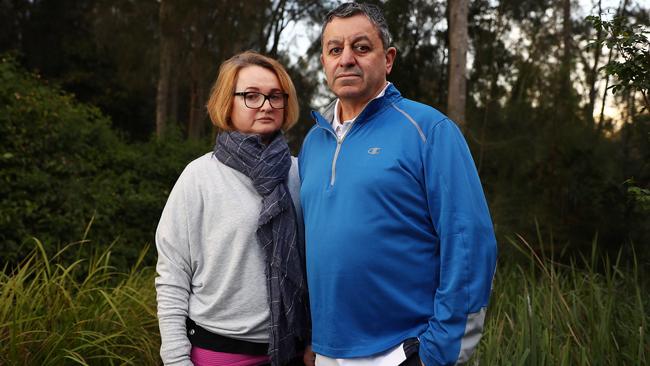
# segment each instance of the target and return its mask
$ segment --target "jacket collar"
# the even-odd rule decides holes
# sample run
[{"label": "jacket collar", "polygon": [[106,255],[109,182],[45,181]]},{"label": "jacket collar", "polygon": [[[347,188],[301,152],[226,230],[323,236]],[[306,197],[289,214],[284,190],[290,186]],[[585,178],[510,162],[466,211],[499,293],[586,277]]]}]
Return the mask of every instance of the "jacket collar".
[{"label": "jacket collar", "polygon": [[[401,98],[401,94],[392,82],[387,88],[383,96],[379,98],[370,101],[356,119],[354,124],[362,123],[370,119],[374,114],[395,102]],[[331,124],[335,113],[336,100],[334,100],[323,109],[322,114],[316,111],[311,112],[313,118],[318,126],[324,128],[332,130]]]}]

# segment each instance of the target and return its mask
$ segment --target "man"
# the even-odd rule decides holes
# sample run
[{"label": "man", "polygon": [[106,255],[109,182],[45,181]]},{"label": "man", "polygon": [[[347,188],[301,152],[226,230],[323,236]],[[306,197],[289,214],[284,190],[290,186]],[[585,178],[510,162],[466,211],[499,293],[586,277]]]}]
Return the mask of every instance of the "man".
[{"label": "man", "polygon": [[347,2],[330,12],[323,24],[321,60],[329,87],[338,98],[323,114],[313,113],[316,123],[305,139],[300,156],[301,196],[306,227],[307,269],[313,328],[312,344],[317,366],[343,365],[348,366],[449,365],[466,362],[480,339],[496,261],[496,243],[488,210],[474,163],[461,133],[453,122],[431,107],[403,98],[395,86],[386,81],[396,56],[396,48],[390,47],[390,37],[385,20],[378,7]]}]

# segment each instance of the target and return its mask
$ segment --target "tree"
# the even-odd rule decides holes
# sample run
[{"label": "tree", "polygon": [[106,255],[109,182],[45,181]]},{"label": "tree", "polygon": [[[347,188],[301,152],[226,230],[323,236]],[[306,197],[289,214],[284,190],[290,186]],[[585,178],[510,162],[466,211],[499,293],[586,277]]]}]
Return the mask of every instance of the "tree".
[{"label": "tree", "polygon": [[[648,36],[650,32],[647,28],[639,24],[630,24],[629,19],[623,15],[627,1],[624,1],[620,10],[612,21],[603,20],[601,12],[596,16],[590,16],[586,19],[592,24],[599,34],[604,33],[605,37],[596,39],[589,46],[599,49],[606,44],[611,53],[615,49],[622,59],[616,60],[609,58],[608,63],[601,68],[605,72],[607,79],[611,76],[615,77],[619,83],[606,87],[605,93],[611,88],[613,94],[618,93],[627,94],[632,113],[635,113],[635,92],[639,92],[644,105],[643,110],[650,111],[650,40]],[[650,189],[639,187],[633,178],[628,181],[627,192],[641,209],[647,213],[650,200]],[[630,148],[629,144],[636,126],[630,126],[627,122],[621,131],[626,160],[630,160]],[[646,171],[641,171],[636,174],[647,175]],[[639,184],[649,184],[643,181]],[[641,159],[648,159],[645,155]],[[643,119],[638,122],[643,124]],[[645,138],[647,143],[647,134]]]},{"label": "tree", "polygon": [[156,104],[156,136],[161,139],[167,127],[167,122],[169,115],[170,88],[172,75],[172,66],[174,51],[174,35],[175,30],[172,21],[174,14],[174,9],[173,0],[160,0],[159,15],[159,76],[157,85]]},{"label": "tree", "polygon": [[[256,0],[235,2],[222,0],[216,1],[198,0],[188,4],[172,0],[162,0],[161,5],[161,25],[172,24],[173,33],[165,34],[165,27],[161,26],[160,37],[161,42],[160,55],[159,103],[157,109],[180,122],[189,139],[201,139],[208,130],[207,116],[205,106],[210,88],[216,77],[218,65],[227,58],[238,52],[250,49],[279,58],[282,54],[278,49],[280,37],[289,22],[295,21],[319,5],[315,0]],[[178,114],[172,113],[175,109],[173,101],[180,99],[185,109]],[[173,49],[175,55],[173,64],[167,70],[168,49]],[[173,11],[165,12],[163,6],[171,1],[173,5],[167,8]],[[178,75],[187,75],[184,79],[179,79]],[[160,89],[169,89],[166,93]],[[166,49],[165,44],[172,44]],[[168,16],[167,20],[162,18]]]},{"label": "tree", "polygon": [[448,106],[447,115],[462,127],[466,124],[465,112],[466,104],[466,78],[467,72],[466,67],[468,43],[468,25],[467,21],[468,11],[468,0],[449,0],[449,83]]},{"label": "tree", "polygon": [[[583,60],[583,64],[588,71],[586,75],[586,82],[589,90],[588,101],[585,107],[585,120],[592,125],[596,124],[593,115],[594,115],[595,104],[597,93],[597,84],[599,71],[598,66],[600,61],[601,51],[601,47],[594,47],[592,56],[593,58],[591,66],[586,60]],[[602,40],[603,34],[602,30],[598,29],[596,33],[596,42],[600,42]],[[598,14],[602,14],[602,0],[598,0]]]},{"label": "tree", "polygon": [[447,49],[448,38],[446,30],[433,26],[444,22],[445,12],[445,2],[441,1],[417,0],[408,1],[400,0],[390,0],[383,5],[385,16],[394,39],[394,44],[398,51],[394,66],[388,79],[396,85],[404,96],[429,104],[441,110],[446,108],[448,82]]},{"label": "tree", "polygon": [[602,20],[601,16],[590,16],[586,18],[591,22],[598,32],[605,32],[605,37],[594,41],[590,46],[599,48],[605,45],[611,50],[616,50],[623,60],[608,60],[607,64],[601,68],[609,76],[615,76],[619,82],[609,87],[614,94],[619,91],[631,90],[640,92],[646,109],[650,109],[650,41],[648,37],[650,31],[641,24],[630,24],[625,16],[619,14],[611,21]]}]

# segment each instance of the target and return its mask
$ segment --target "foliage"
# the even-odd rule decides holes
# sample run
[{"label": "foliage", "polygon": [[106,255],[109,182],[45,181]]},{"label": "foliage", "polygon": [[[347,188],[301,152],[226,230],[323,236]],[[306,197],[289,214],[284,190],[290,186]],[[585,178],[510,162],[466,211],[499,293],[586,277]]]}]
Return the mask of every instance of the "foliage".
[{"label": "foliage", "polygon": [[[593,37],[600,45],[611,44],[622,57],[612,59],[618,66],[604,70],[617,76],[619,86],[647,87],[647,27],[650,23],[646,5],[639,1],[623,1],[617,13],[622,16],[609,23],[600,22],[600,17],[580,19],[570,12],[585,7],[566,0],[474,0],[470,2],[469,29],[470,38],[466,136],[477,164],[500,240],[509,232],[534,233],[533,220],[543,222],[542,230],[562,245],[589,251],[591,237],[598,231],[602,244],[615,251],[626,242],[650,243],[650,221],[635,197],[642,197],[650,182],[648,115],[638,111],[639,93],[621,89],[614,95],[597,93],[603,56],[600,48],[582,47]],[[243,48],[262,49],[278,57],[287,67],[297,87],[302,111],[300,122],[288,134],[293,153],[298,153],[303,136],[310,127],[309,104],[326,104],[318,58],[320,45],[316,35],[325,12],[338,2],[315,0],[185,2],[169,0],[175,6],[167,28],[159,15],[161,1],[89,0],[84,2],[15,0],[0,2],[0,50],[16,50],[18,62],[66,90],[57,94],[98,107],[103,113],[86,112],[99,125],[115,128],[132,140],[147,141],[154,129],[154,111],[162,28],[171,29],[175,48],[169,88],[169,116],[183,126],[188,115],[204,125],[188,124],[181,134],[191,136],[192,126],[207,134],[203,103],[220,61]],[[10,260],[20,258],[18,246],[30,234],[57,239],[53,243],[75,239],[94,216],[91,237],[120,237],[131,243],[149,242],[167,191],[185,162],[208,149],[209,143],[185,144],[181,138],[130,145],[104,127],[89,127],[92,122],[79,129],[97,128],[98,142],[106,145],[103,156],[89,164],[77,164],[79,157],[89,155],[63,149],[47,168],[27,169],[14,165],[13,190],[1,187],[0,237]],[[399,0],[372,0],[383,7],[399,53],[390,78],[405,96],[445,111],[448,46],[446,26],[447,1]],[[276,43],[289,19],[298,21],[305,33],[313,44],[308,54],[298,56],[293,43]],[[613,106],[621,116],[593,116],[597,105]],[[2,147],[0,164],[13,164],[15,153]],[[50,172],[64,161],[74,161],[75,178],[67,165],[58,176]],[[135,256],[137,249],[121,241],[117,252]],[[630,196],[625,181],[632,177],[640,190]],[[3,82],[0,88],[7,96],[14,92]],[[25,102],[14,97],[6,99],[17,106]],[[599,33],[587,19],[599,20]],[[0,177],[9,180],[7,170]],[[12,138],[0,136],[3,142]]]},{"label": "foliage", "polygon": [[162,142],[154,141],[144,144],[126,144],[110,127],[110,121],[96,108],[79,103],[71,96],[18,68],[12,59],[3,58],[0,64],[0,197],[0,251],[6,261],[15,263],[28,252],[21,244],[30,236],[34,234],[49,243],[48,254],[56,251],[57,243],[64,243],[82,237],[88,222],[93,222],[88,238],[126,238],[116,243],[116,251],[122,267],[136,258],[141,248],[132,244],[151,242],[157,221],[171,186],[186,163],[208,148],[205,143],[186,143],[177,138],[169,138]]},{"label": "foliage", "polygon": [[646,108],[650,109],[650,58],[650,41],[648,37],[650,30],[642,24],[630,24],[628,18],[621,16],[617,16],[611,21],[604,20],[600,16],[588,16],[587,19],[599,32],[603,32],[607,35],[602,39],[598,39],[590,43],[590,47],[600,47],[604,44],[611,49],[615,49],[623,60],[611,60],[601,68],[608,75],[616,76],[620,83],[610,86],[613,93],[627,89],[639,90],[643,95]]},{"label": "foliage", "polygon": [[650,211],[650,190],[634,186],[628,188],[628,193],[638,202],[641,207],[643,211]]},{"label": "foliage", "polygon": [[568,265],[559,264],[544,256],[542,252],[538,254],[524,238],[509,239],[510,244],[524,254],[527,259],[523,264],[518,264],[514,258],[502,259],[496,274],[494,291],[486,323],[486,332],[475,357],[484,365],[645,365],[650,357],[650,338],[647,333],[650,322],[650,289],[647,279],[643,278],[644,269],[639,267],[633,250],[629,256],[620,251],[613,261],[606,254],[600,261],[595,240],[591,256],[583,257],[581,263],[573,262]]},{"label": "foliage", "polygon": [[[529,223],[539,220],[544,233],[555,238],[554,245],[567,249],[570,254],[589,250],[591,237],[596,233],[603,239],[600,245],[608,246],[613,253],[627,241],[647,244],[650,223],[644,215],[633,214],[635,202],[629,200],[624,181],[632,176],[644,186],[650,173],[647,163],[647,135],[642,135],[646,120],[624,101],[617,107],[629,113],[630,121],[617,132],[609,122],[609,129],[603,129],[594,122],[594,101],[583,91],[596,90],[598,57],[566,42],[568,30],[575,36],[587,33],[590,28],[584,21],[575,20],[572,27],[566,27],[560,7],[550,6],[550,2],[522,1],[472,1],[470,37],[475,55],[470,71],[466,137],[476,161],[500,240],[504,240],[507,233],[518,232],[534,236],[536,228]],[[576,71],[579,59],[583,68]]]},{"label": "foliage", "polygon": [[51,257],[47,256],[44,245],[34,238],[36,244],[31,252],[11,274],[0,273],[0,364],[11,365],[115,365],[155,365],[160,363],[158,351],[160,345],[156,315],[155,294],[152,269],[140,267],[146,250],[142,251],[128,272],[120,272],[111,266],[111,253],[110,248],[95,252],[91,257],[81,257],[69,265],[60,259],[66,254],[80,247],[91,245],[86,241],[70,244]]},{"label": "foliage", "polygon": [[398,52],[397,58],[388,79],[396,85],[404,96],[435,107],[444,111],[447,97],[448,76],[446,61],[447,31],[434,26],[445,20],[445,9],[444,2],[419,0],[407,1],[391,0],[385,2],[382,6]]},{"label": "foliage", "polygon": [[650,189],[646,189],[633,185],[633,181],[630,180],[627,182],[629,185],[627,189],[628,195],[638,204],[640,212],[650,212]]},{"label": "foliage", "polygon": [[[614,94],[620,91],[641,91],[646,110],[650,110],[650,40],[647,36],[650,32],[646,26],[641,24],[630,24],[628,19],[623,16],[616,16],[610,21],[605,20],[600,16],[590,16],[586,18],[598,32],[604,32],[606,37],[590,42],[589,47],[601,47],[605,44],[608,48],[616,50],[623,60],[611,60],[601,68],[609,76],[615,76],[620,83],[609,86]],[[628,184],[627,191],[628,195],[639,208],[641,214],[650,212],[650,189],[634,186],[634,179],[629,179],[625,182]],[[626,130],[634,132],[635,128],[626,126]],[[641,138],[647,141],[649,135]]]},{"label": "foliage", "polygon": [[[473,360],[486,365],[645,365],[650,355],[650,341],[647,330],[650,320],[650,283],[641,274],[646,272],[637,263],[633,250],[627,255],[621,251],[612,261],[605,255],[601,261],[595,243],[591,255],[584,258],[581,263],[559,264],[533,249],[522,236],[509,241],[512,246],[524,254],[523,261],[509,250],[503,250],[485,326],[485,332]],[[34,239],[34,249],[13,272],[0,274],[0,364],[58,365],[63,364],[93,364],[158,365],[160,341],[155,306],[154,273],[151,268],[141,267],[144,250],[131,268],[122,272],[111,266],[113,260],[110,248],[96,251],[90,257],[80,256],[71,264],[64,264],[65,252],[79,252],[78,247],[92,244],[86,241],[71,244],[49,258],[45,253],[45,245]]]},{"label": "foliage", "polygon": [[155,54],[157,49],[151,45],[154,36],[151,25],[156,16],[157,2],[153,0],[143,0],[136,3],[122,1],[90,0],[80,2],[71,0],[13,0],[0,2],[0,53],[15,50],[21,65],[30,70],[36,70],[45,78],[58,84],[69,93],[73,93],[78,100],[99,107],[104,114],[111,116],[113,125],[133,138],[144,140],[148,138],[152,125],[148,119],[149,111],[153,109],[155,97]]}]

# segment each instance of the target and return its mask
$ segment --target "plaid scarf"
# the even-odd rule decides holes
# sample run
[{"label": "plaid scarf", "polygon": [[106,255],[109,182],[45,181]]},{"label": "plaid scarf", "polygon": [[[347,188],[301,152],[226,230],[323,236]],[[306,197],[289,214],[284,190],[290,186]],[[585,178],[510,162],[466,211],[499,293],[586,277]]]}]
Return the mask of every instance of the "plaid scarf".
[{"label": "plaid scarf", "polygon": [[261,143],[260,135],[246,134],[234,131],[220,133],[217,137],[214,154],[219,161],[249,177],[258,193],[262,196],[262,207],[258,223],[257,236],[266,256],[266,274],[271,316],[269,352],[273,366],[283,365],[299,354],[308,336],[308,299],[305,276],[304,244],[298,236],[295,208],[287,187],[288,172],[291,166],[291,155],[284,136],[279,132],[267,146]]}]

